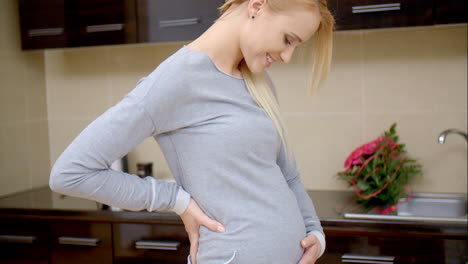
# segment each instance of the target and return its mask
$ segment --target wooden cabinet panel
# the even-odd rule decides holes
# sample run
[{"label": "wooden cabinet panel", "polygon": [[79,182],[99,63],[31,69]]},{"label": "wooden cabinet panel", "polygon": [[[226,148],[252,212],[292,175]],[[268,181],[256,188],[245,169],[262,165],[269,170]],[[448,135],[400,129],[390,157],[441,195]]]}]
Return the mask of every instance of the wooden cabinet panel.
[{"label": "wooden cabinet panel", "polygon": [[135,43],[137,38],[136,27],[135,0],[75,0],[68,2],[67,11],[67,15],[70,19],[69,28],[72,33],[71,40],[72,46],[84,46],[97,45],[114,44]]},{"label": "wooden cabinet panel", "polygon": [[408,26],[414,26],[429,25],[433,24],[433,0],[397,0],[385,2],[374,0],[334,0],[337,2],[332,4],[332,6],[336,5],[336,18],[337,30],[359,29]]},{"label": "wooden cabinet panel", "polygon": [[0,263],[5,264],[44,264],[49,263],[49,236],[47,223],[32,220],[10,219],[0,219]]},{"label": "wooden cabinet panel", "polygon": [[97,0],[93,1],[87,0],[19,0],[19,8],[22,42],[22,49],[54,48],[99,45],[133,43],[137,42],[136,9],[136,0]]},{"label": "wooden cabinet panel", "polygon": [[[381,233],[377,234],[348,234],[326,233],[327,245],[326,252],[317,263],[343,263],[347,255],[356,255],[361,256],[364,260],[366,257],[375,258],[375,262],[366,262],[369,263],[377,263],[377,258],[381,261],[385,261],[385,256],[389,263],[408,264],[425,263],[443,263],[464,264],[467,260],[466,249],[468,246],[467,240],[456,240],[437,238],[425,237],[405,236],[405,234],[385,234]],[[388,260],[393,258],[393,261]]]},{"label": "wooden cabinet panel", "polygon": [[466,23],[468,20],[468,5],[466,0],[435,0],[435,24],[456,23]]},{"label": "wooden cabinet panel", "polygon": [[39,1],[33,0],[19,0],[19,8],[21,32],[22,44],[22,49],[47,48],[55,48],[67,46],[68,40],[68,33],[66,32],[65,17],[65,4],[64,0],[43,0]]},{"label": "wooden cabinet panel", "polygon": [[67,264],[95,263],[104,264],[112,263],[112,232],[110,223],[99,223],[79,222],[63,221],[61,222],[53,222],[50,224],[51,228],[51,262],[54,264],[62,263]]},{"label": "wooden cabinet panel", "polygon": [[181,263],[186,264],[190,248],[190,243],[187,234],[183,225],[145,224],[113,224],[114,244],[114,257],[115,263],[163,263],[172,264]]},{"label": "wooden cabinet panel", "polygon": [[176,0],[166,1],[168,0],[138,0],[138,16],[139,42],[183,41],[195,39],[211,26],[214,21],[219,15],[217,8],[221,6],[224,2],[223,0],[200,0],[196,1]]}]

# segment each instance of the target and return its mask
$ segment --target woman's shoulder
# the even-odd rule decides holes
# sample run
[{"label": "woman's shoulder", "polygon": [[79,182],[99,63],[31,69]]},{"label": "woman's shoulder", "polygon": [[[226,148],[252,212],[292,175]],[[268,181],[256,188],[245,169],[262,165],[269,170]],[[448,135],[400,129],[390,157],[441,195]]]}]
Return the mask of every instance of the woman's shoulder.
[{"label": "woman's shoulder", "polygon": [[177,81],[190,80],[199,75],[203,70],[207,69],[208,62],[205,58],[196,52],[190,50],[184,45],[178,50],[158,65],[147,77],[148,79],[163,80],[168,81],[166,80]]},{"label": "woman's shoulder", "polygon": [[206,64],[204,58],[195,53],[192,52],[184,46],[163,61],[148,75],[140,79],[136,84],[136,86],[130,93],[138,98],[152,101],[157,98],[166,98],[183,96],[188,97],[192,90],[193,83],[196,83],[197,79],[207,75],[205,70],[204,72],[203,65]]}]

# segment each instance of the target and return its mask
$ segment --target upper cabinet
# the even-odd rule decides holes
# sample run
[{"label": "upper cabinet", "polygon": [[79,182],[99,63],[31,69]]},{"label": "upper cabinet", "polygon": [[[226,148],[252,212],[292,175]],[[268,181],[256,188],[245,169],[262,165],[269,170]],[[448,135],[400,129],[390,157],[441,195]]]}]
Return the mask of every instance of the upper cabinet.
[{"label": "upper cabinet", "polygon": [[137,42],[137,24],[135,12],[135,1],[131,0],[66,0],[66,14],[67,24],[71,34],[69,46],[84,46],[95,45],[114,44],[133,43]]},{"label": "upper cabinet", "polygon": [[[26,0],[18,0],[19,5],[22,45],[22,49],[34,49],[134,43],[149,42],[180,41],[193,40],[205,31],[220,16],[217,8],[223,4],[225,0],[199,0],[195,1],[179,0]],[[393,1],[367,0],[329,0],[328,5],[336,20],[336,30],[345,30],[395,27],[418,26],[451,23],[467,23],[466,0],[397,0]]]},{"label": "upper cabinet", "polygon": [[213,23],[219,16],[219,12],[217,8],[223,4],[225,0],[199,0],[195,1],[179,0],[138,0],[138,22],[139,42],[152,42],[179,41],[194,40],[213,24]]},{"label": "upper cabinet", "polygon": [[465,23],[468,21],[466,16],[467,10],[466,0],[391,0],[387,1],[373,0],[329,0],[328,5],[336,20],[336,29],[339,30],[365,29],[395,27],[424,26],[428,25],[452,23]]},{"label": "upper cabinet", "polygon": [[22,49],[28,49],[70,47],[95,45],[133,43],[137,42],[137,34],[135,5],[135,1],[130,0],[19,0],[19,8],[22,43]]},{"label": "upper cabinet", "polygon": [[23,49],[43,48],[54,48],[67,46],[68,40],[68,33],[65,29],[65,0],[46,0],[42,1],[26,0],[19,0],[19,8],[21,32],[22,46]]},{"label": "upper cabinet", "polygon": [[467,16],[468,12],[467,5],[467,0],[435,0],[435,24],[456,23],[463,23],[467,22]]},{"label": "upper cabinet", "polygon": [[433,0],[400,0],[392,1],[364,0],[334,0],[331,7],[335,12],[336,26],[337,30],[362,29],[391,27],[414,26],[429,25],[433,24],[434,19],[433,12]]}]

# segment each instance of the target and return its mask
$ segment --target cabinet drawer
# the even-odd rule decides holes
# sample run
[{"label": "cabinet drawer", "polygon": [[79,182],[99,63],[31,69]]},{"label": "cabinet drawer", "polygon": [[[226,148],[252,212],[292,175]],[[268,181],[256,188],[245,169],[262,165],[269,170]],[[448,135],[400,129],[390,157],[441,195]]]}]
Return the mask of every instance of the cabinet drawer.
[{"label": "cabinet drawer", "polygon": [[163,224],[113,224],[114,244],[114,257],[115,263],[147,263],[165,263],[169,264],[182,263],[186,264],[190,248],[190,243],[187,234],[183,225]]},{"label": "cabinet drawer", "polygon": [[388,1],[366,0],[336,0],[337,18],[337,30],[375,28],[388,27],[417,26],[433,24],[433,0],[396,0]]},{"label": "cabinet drawer", "polygon": [[194,40],[213,24],[214,20],[219,17],[219,13],[217,9],[225,2],[222,0],[200,0],[196,1],[176,0],[166,1],[168,0],[138,0],[138,12],[139,42],[151,42],[174,41]]},{"label": "cabinet drawer", "polygon": [[0,219],[0,263],[5,264],[10,264],[32,263],[30,264],[48,263],[48,257],[49,253],[48,244],[49,240],[47,223],[37,221],[17,219]]},{"label": "cabinet drawer", "polygon": [[51,260],[53,264],[62,263],[70,264],[77,263],[96,263],[103,264],[112,263],[112,243],[111,224],[107,223],[70,222],[65,221],[61,222],[55,222],[51,223],[51,249]]},{"label": "cabinet drawer", "polygon": [[[393,263],[397,264],[438,263],[443,263],[464,264],[468,259],[465,251],[468,244],[466,240],[454,240],[437,238],[405,236],[405,234],[371,234],[367,235],[361,234],[335,234],[326,232],[327,246],[324,256],[321,257],[317,263]],[[357,260],[362,262],[352,262]]]}]

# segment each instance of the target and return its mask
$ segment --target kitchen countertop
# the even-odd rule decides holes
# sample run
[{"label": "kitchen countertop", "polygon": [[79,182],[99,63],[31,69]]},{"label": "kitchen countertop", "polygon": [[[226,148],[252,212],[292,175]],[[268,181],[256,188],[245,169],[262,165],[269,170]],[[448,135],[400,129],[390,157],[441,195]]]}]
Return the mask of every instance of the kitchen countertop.
[{"label": "kitchen countertop", "polygon": [[[73,220],[103,222],[147,223],[170,224],[183,224],[179,216],[173,212],[119,211],[102,210],[102,205],[94,201],[63,195],[53,192],[48,186],[30,190],[0,198],[0,218],[24,218],[54,220]],[[455,239],[468,239],[468,225],[449,223],[424,221],[395,221],[352,219],[344,218],[344,213],[360,213],[364,212],[362,208],[354,202],[354,193],[350,191],[315,191],[309,190],[308,193],[312,199],[325,232],[332,233],[342,233],[351,232],[355,234],[385,233],[392,234],[396,232],[420,236],[438,236],[451,237]]]}]

